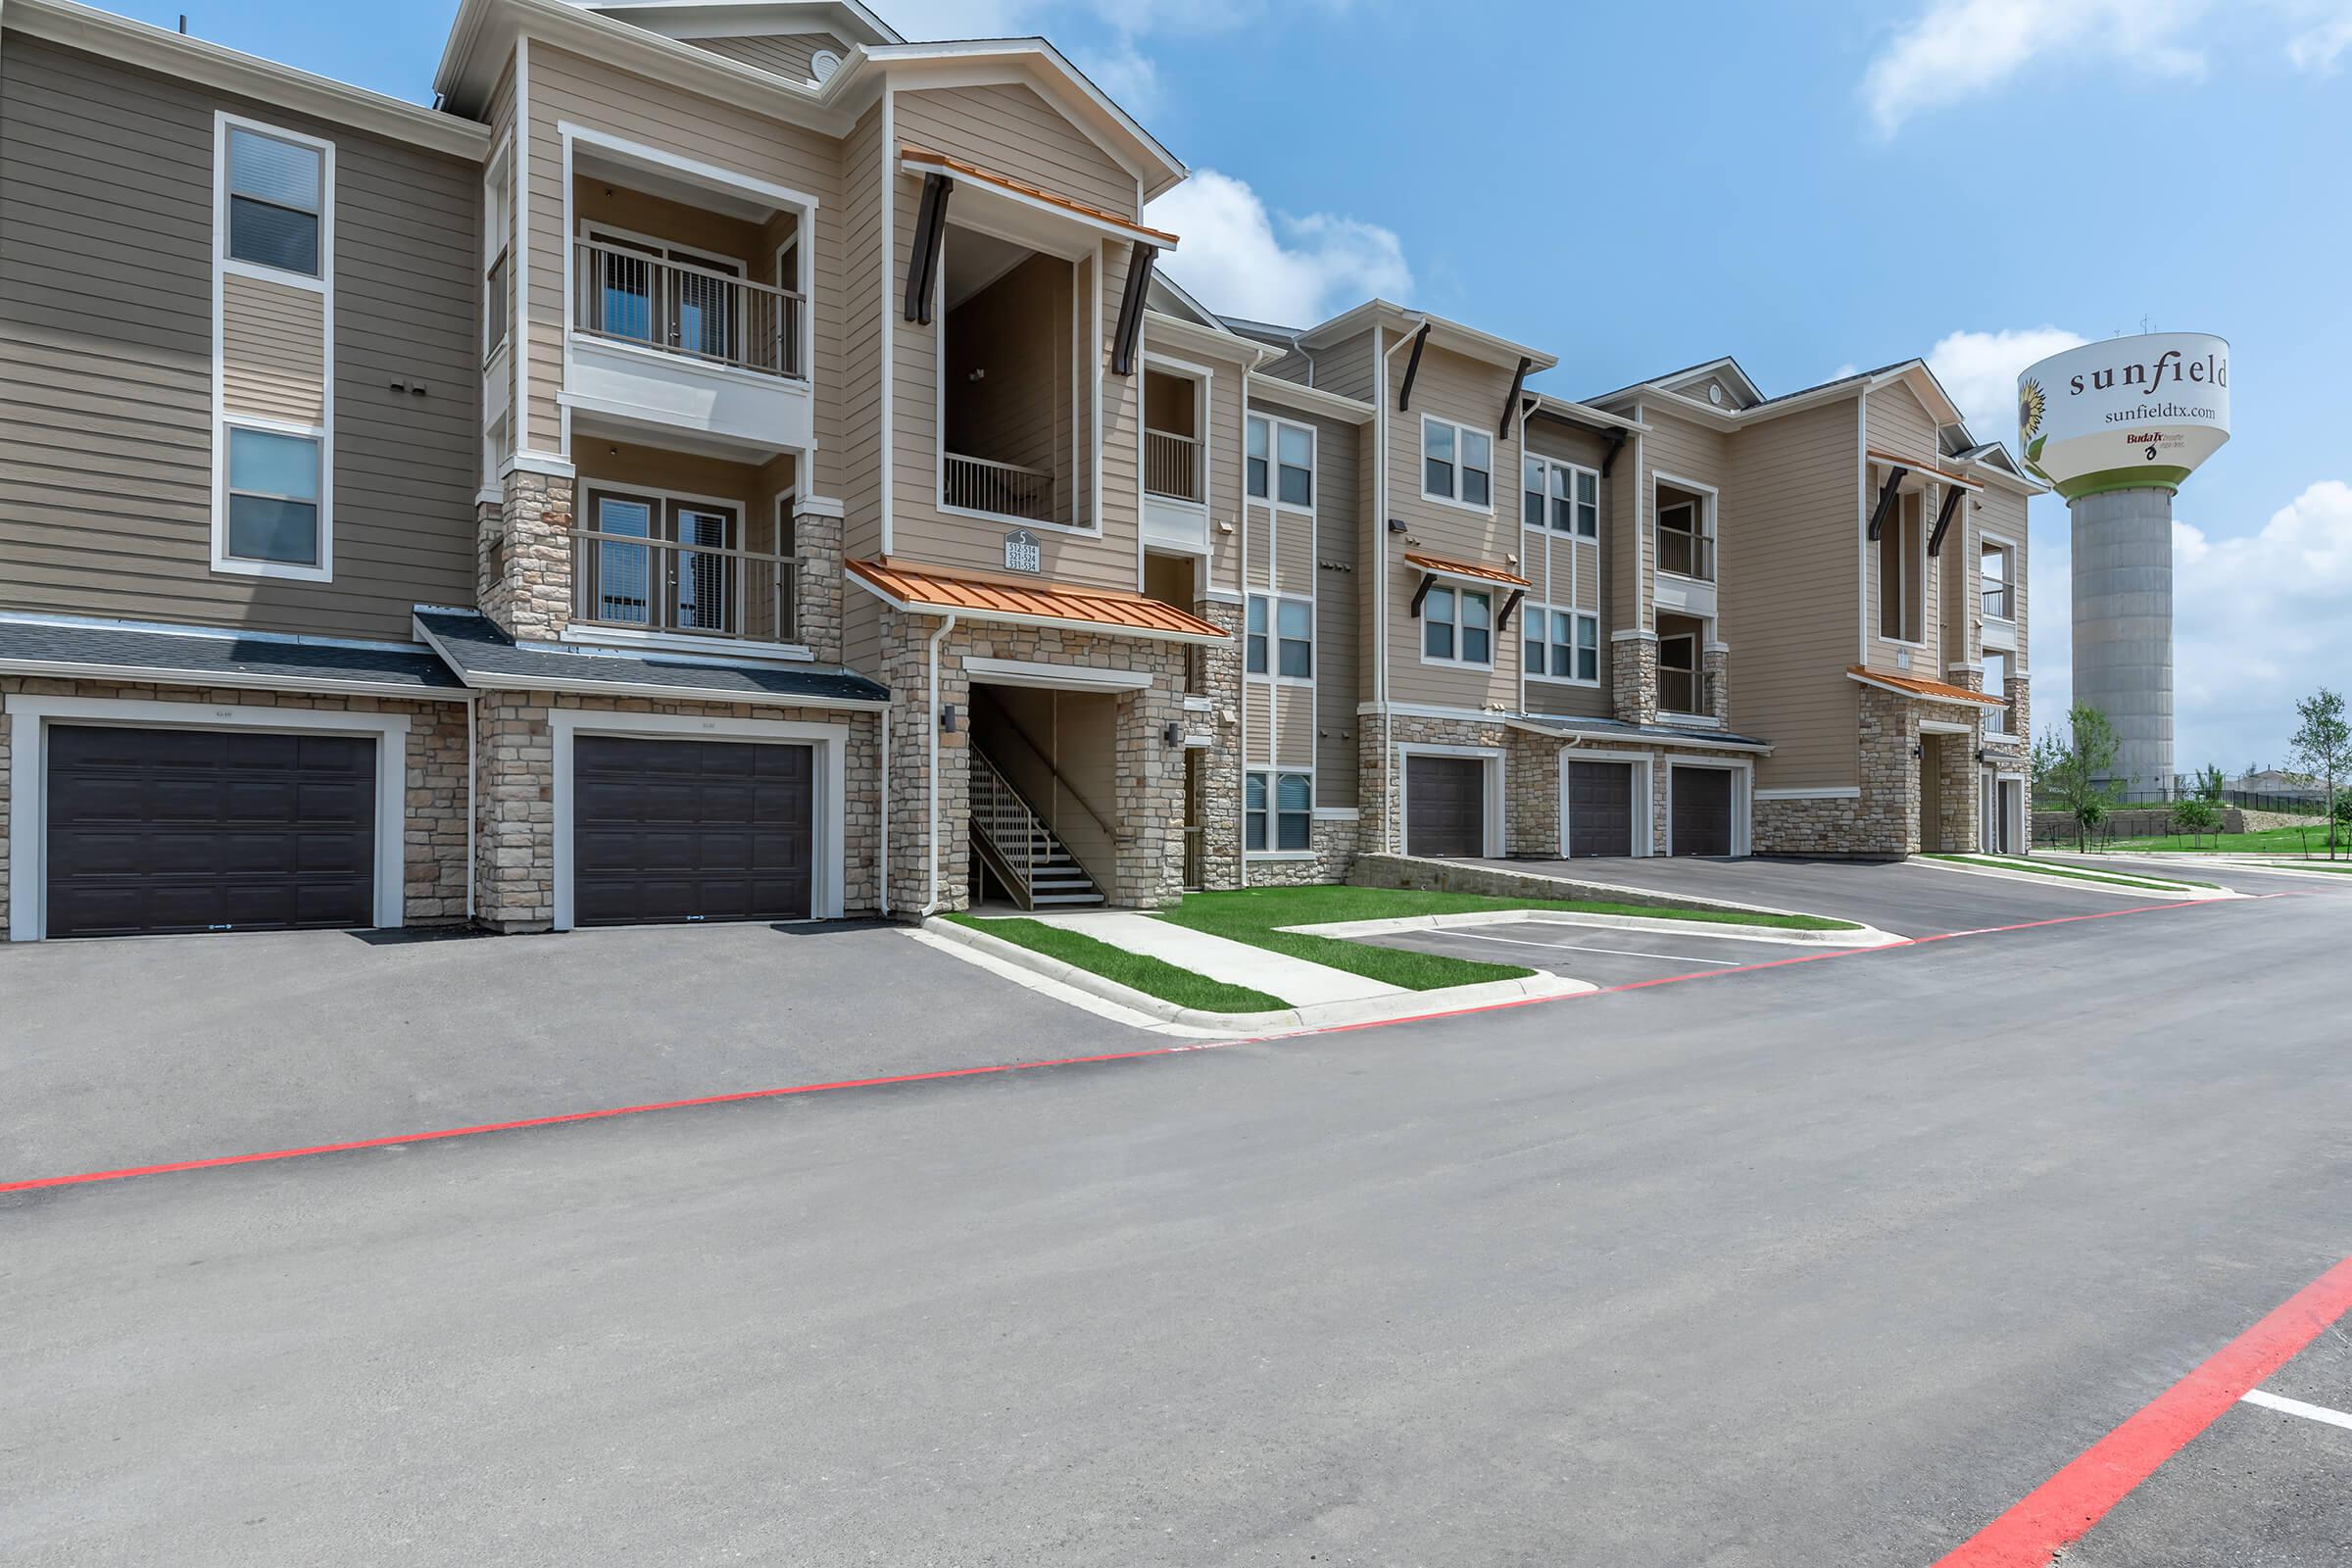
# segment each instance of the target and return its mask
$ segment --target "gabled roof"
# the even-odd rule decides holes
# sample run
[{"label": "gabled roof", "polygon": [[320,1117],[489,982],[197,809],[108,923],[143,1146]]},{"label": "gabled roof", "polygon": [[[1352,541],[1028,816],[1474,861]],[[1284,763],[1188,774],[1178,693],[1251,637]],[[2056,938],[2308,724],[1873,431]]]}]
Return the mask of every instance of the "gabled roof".
[{"label": "gabled roof", "polygon": [[1117,230],[1122,236],[1147,240],[1171,251],[1180,243],[1178,235],[1143,224],[1121,215],[947,154],[908,144],[901,148],[901,162],[906,167],[941,172],[985,185],[1032,204],[1042,204],[1085,220],[1099,226]]},{"label": "gabled roof", "polygon": [[1512,367],[1523,357],[1529,359],[1531,370],[1550,369],[1559,363],[1556,355],[1489,333],[1461,322],[1374,298],[1298,334],[1298,343],[1309,350],[1335,345],[1378,325],[1406,333],[1417,332],[1425,322],[1431,329],[1430,341],[1438,346],[1489,363]]},{"label": "gabled roof", "polygon": [[583,8],[675,38],[763,36],[827,31],[856,46],[903,42],[902,35],[858,0],[617,0],[613,3],[583,3]]}]

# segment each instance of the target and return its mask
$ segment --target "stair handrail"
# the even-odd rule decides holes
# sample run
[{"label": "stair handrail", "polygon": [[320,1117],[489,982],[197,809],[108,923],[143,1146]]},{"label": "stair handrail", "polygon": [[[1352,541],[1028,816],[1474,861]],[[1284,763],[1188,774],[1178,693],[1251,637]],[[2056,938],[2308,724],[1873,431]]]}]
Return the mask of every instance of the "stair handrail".
[{"label": "stair handrail", "polygon": [[989,758],[977,748],[971,748],[972,760],[979,764],[971,773],[971,821],[987,840],[989,847],[1017,878],[1024,896],[1033,895],[1036,870],[1036,843],[1044,824]]},{"label": "stair handrail", "polygon": [[1029,756],[1045,768],[1057,786],[1096,822],[1114,845],[1122,841],[1123,836],[1060,771],[1049,756],[1045,754],[995,698],[983,696],[981,687],[974,685],[970,700],[975,708],[985,700],[999,723],[996,727],[1019,741]]}]

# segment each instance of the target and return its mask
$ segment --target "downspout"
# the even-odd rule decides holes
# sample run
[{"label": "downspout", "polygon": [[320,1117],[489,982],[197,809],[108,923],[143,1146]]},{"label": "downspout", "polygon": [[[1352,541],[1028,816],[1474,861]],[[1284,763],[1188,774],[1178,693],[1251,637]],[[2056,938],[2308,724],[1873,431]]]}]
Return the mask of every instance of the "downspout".
[{"label": "downspout", "polygon": [[1386,329],[1375,327],[1375,431],[1377,444],[1375,544],[1376,549],[1375,636],[1377,648],[1375,704],[1382,727],[1383,788],[1380,816],[1382,853],[1398,853],[1390,849],[1394,824],[1392,802],[1398,786],[1392,711],[1388,697],[1388,664],[1392,655],[1387,634],[1387,558],[1390,454],[1389,369],[1394,354],[1408,344],[1429,319],[1425,315],[1393,345],[1384,350],[1380,347]]},{"label": "downspout", "polygon": [[478,802],[477,761],[477,727],[480,715],[478,700],[470,697],[465,706],[467,741],[466,795],[466,914],[469,926],[476,914],[476,888],[479,873],[475,861]]},{"label": "downspout", "polygon": [[879,831],[878,908],[880,917],[887,919],[891,912],[890,884],[890,819],[891,743],[896,704],[878,713],[880,764],[879,806],[880,817]]},{"label": "downspout", "polygon": [[940,825],[939,743],[941,712],[938,653],[941,642],[957,624],[959,616],[950,612],[927,641],[926,650],[930,719],[928,743],[929,795],[928,819],[929,900],[918,912],[918,918],[928,918],[936,912],[941,903],[939,831]]},{"label": "downspout", "polygon": [[1245,388],[1245,483],[1242,501],[1237,570],[1243,613],[1239,639],[1244,663],[1238,687],[1237,821],[1237,888],[1246,889],[1250,886],[1247,842],[1247,782],[1249,770],[1248,747],[1249,739],[1248,711],[1249,672],[1247,667],[1249,588],[1248,571],[1250,513],[1247,489],[1246,455],[1247,397]]}]

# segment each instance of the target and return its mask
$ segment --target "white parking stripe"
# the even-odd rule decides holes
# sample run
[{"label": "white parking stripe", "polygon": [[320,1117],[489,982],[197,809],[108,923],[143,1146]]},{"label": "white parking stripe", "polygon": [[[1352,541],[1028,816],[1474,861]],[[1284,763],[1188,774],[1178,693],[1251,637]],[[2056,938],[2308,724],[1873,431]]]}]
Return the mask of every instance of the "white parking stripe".
[{"label": "white parking stripe", "polygon": [[1443,933],[1449,937],[1542,948],[1552,951],[1572,951],[1658,959],[1662,961],[1689,962],[1725,966],[1740,966],[1747,960],[1721,960],[1573,944],[1552,943],[1498,937],[1458,930]]},{"label": "white parking stripe", "polygon": [[2254,1389],[2241,1396],[2242,1401],[2352,1431],[2352,1414],[2270,1394],[2260,1389]]}]

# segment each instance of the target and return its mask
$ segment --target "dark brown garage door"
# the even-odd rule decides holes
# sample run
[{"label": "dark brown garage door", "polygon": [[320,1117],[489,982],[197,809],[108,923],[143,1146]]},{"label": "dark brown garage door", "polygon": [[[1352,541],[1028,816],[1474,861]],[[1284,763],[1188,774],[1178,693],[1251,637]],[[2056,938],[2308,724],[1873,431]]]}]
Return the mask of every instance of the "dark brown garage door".
[{"label": "dark brown garage door", "polygon": [[376,740],[368,737],[55,725],[47,734],[46,930],[53,937],[267,929],[358,927],[372,925]]},{"label": "dark brown garage door", "polygon": [[1623,857],[1633,855],[1634,800],[1634,764],[1619,762],[1570,761],[1568,776],[1569,856],[1574,857]]},{"label": "dark brown garage door", "polygon": [[1672,853],[1678,856],[1730,856],[1733,844],[1732,821],[1733,773],[1726,769],[1698,767],[1675,767],[1672,779]]},{"label": "dark brown garage door", "polygon": [[580,737],[574,747],[573,919],[580,925],[803,918],[810,914],[813,831],[813,748],[798,745]]},{"label": "dark brown garage door", "polygon": [[1480,759],[1410,755],[1405,759],[1406,853],[1415,856],[1446,858],[1475,858],[1484,854],[1485,764]]}]

